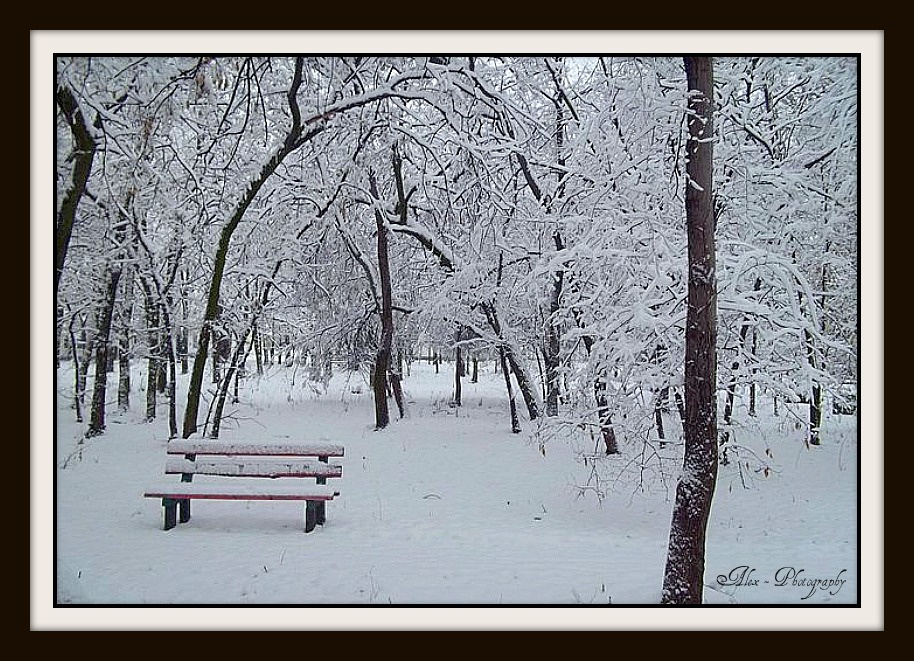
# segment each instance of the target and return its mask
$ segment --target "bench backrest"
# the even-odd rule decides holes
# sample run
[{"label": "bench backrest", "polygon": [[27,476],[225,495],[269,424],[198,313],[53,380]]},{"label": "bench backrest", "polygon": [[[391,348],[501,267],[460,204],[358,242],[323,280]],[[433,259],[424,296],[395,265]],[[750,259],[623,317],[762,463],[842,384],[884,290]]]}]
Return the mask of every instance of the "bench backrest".
[{"label": "bench backrest", "polygon": [[342,466],[327,463],[329,457],[343,457],[344,446],[332,444],[263,443],[177,440],[168,443],[167,450],[166,474],[182,474],[182,481],[191,481],[194,474],[234,477],[311,477],[318,478],[318,483],[324,483],[327,478],[342,477]]},{"label": "bench backrest", "polygon": [[344,457],[344,447],[340,445],[327,443],[316,443],[302,444],[275,442],[263,443],[241,442],[200,441],[174,440],[167,443],[167,453],[173,455],[178,454],[234,456],[238,455],[259,456],[312,457]]}]

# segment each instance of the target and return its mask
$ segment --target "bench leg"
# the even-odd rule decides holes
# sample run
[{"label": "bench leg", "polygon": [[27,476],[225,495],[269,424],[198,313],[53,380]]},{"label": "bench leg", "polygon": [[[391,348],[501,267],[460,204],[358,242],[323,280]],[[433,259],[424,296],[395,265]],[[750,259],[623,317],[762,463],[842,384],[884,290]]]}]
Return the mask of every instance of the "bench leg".
[{"label": "bench leg", "polygon": [[167,531],[175,527],[176,523],[176,516],[177,502],[175,499],[163,498],[162,503],[164,510],[164,525],[163,529]]},{"label": "bench leg", "polygon": [[307,500],[305,507],[305,525],[304,532],[307,533],[312,532],[317,523],[318,515],[318,501]]},{"label": "bench leg", "polygon": [[[317,524],[324,525],[326,517],[326,501],[319,501],[317,513]],[[326,485],[327,481],[326,477],[318,477],[315,482],[319,485]],[[328,456],[321,456],[317,459],[323,463],[328,463]]]},{"label": "bench leg", "polygon": [[179,523],[185,523],[189,521],[191,517],[191,499],[187,498],[179,501]]}]

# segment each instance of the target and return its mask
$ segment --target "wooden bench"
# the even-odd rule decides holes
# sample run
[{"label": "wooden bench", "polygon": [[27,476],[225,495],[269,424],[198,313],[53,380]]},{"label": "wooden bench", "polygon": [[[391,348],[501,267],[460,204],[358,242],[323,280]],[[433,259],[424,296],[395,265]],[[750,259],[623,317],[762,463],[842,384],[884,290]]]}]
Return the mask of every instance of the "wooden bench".
[{"label": "wooden bench", "polygon": [[[150,488],[144,493],[144,497],[161,498],[164,511],[164,530],[169,530],[179,523],[190,521],[190,503],[192,499],[211,500],[294,500],[305,501],[305,532],[311,532],[316,525],[323,525],[326,517],[326,502],[339,495],[339,491],[326,486],[326,479],[342,476],[342,466],[328,463],[329,457],[344,457],[344,446],[329,444],[264,443],[174,440],[169,442],[167,448],[168,457],[165,474],[181,474],[181,482]],[[193,483],[193,475],[256,478],[267,479],[241,484]],[[291,484],[285,479],[282,484],[267,482],[279,478],[316,478],[316,484]]]}]

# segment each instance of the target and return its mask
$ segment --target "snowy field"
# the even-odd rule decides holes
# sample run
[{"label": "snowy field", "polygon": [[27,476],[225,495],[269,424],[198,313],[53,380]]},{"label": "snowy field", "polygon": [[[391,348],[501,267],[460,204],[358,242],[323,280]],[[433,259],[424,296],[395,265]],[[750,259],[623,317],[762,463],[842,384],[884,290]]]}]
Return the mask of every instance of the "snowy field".
[{"label": "snowy field", "polygon": [[[631,453],[608,461],[603,471],[620,476],[607,483],[603,499],[578,487],[587,484],[592,470],[581,460],[576,440],[550,440],[542,452],[528,421],[522,434],[511,435],[501,379],[487,363],[477,385],[464,381],[463,408],[451,407],[453,365],[443,365],[439,375],[430,365],[416,363],[404,383],[409,402],[408,415],[380,433],[373,430],[373,406],[369,387],[358,373],[337,372],[326,393],[305,378],[305,370],[273,366],[266,376],[243,381],[240,404],[233,406],[223,428],[223,440],[327,441],[345,444],[343,477],[334,481],[342,495],[328,505],[326,525],[307,535],[302,532],[303,504],[295,502],[197,501],[191,522],[163,532],[160,500],[143,498],[144,488],[163,481],[167,427],[165,404],[154,424],[141,423],[144,393],[133,392],[133,411],[109,418],[107,434],[81,442],[83,426],[76,423],[69,405],[70,373],[66,363],[59,370],[56,474],[56,598],[59,605],[290,605],[313,606],[461,605],[496,606],[527,605],[650,605],[659,603],[676,475],[671,475],[666,488],[654,471],[646,478],[633,469]],[[721,605],[774,604],[805,607],[858,603],[857,448],[856,417],[827,417],[822,447],[809,449],[787,415],[771,418],[768,406],[756,430],[741,430],[739,439],[768,461],[768,474],[722,466],[708,533],[705,603]],[[675,473],[678,459],[665,464]]]}]

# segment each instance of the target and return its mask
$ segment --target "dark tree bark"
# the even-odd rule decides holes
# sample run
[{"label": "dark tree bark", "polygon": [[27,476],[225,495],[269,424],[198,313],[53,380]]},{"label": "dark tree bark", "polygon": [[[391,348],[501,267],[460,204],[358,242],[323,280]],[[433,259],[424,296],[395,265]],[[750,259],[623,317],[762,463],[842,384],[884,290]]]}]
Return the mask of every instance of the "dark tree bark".
[{"label": "dark tree bark", "polygon": [[674,398],[679,415],[683,430],[685,429],[686,421],[685,405],[681,394],[677,389],[674,393]]},{"label": "dark tree bark", "polygon": [[119,379],[118,386],[118,410],[123,411],[128,411],[130,406],[130,399],[131,381],[130,376],[131,364],[130,333],[133,302],[133,281],[134,277],[132,267],[127,267],[123,280],[123,298],[120,308],[118,366]]},{"label": "dark tree bark", "polygon": [[377,205],[380,204],[377,188],[374,178],[370,174],[370,191],[376,203],[375,212],[377,239],[378,270],[380,283],[381,304],[380,308],[381,332],[374,370],[373,386],[376,418],[376,429],[384,429],[389,423],[389,409],[387,400],[388,374],[390,370],[392,355],[393,333],[392,289],[390,273],[387,223]]},{"label": "dark tree bark", "polygon": [[258,376],[263,376],[263,351],[261,338],[256,323],[254,324],[252,331],[252,342],[254,347],[256,370]]},{"label": "dark tree bark", "polygon": [[182,280],[181,288],[179,293],[180,297],[181,323],[178,328],[176,337],[177,351],[177,357],[180,361],[181,367],[181,374],[187,374],[188,370],[188,346],[189,342],[188,337],[188,330],[186,325],[188,313],[187,306],[187,299],[184,285],[187,277],[186,271],[182,269],[180,276]]},{"label": "dark tree bark", "polygon": [[74,390],[73,407],[76,413],[76,422],[83,423],[82,408],[84,397],[86,378],[86,371],[84,367],[85,360],[80,360],[80,353],[75,333],[73,329],[73,324],[75,317],[71,321],[68,329],[69,333],[74,369]]},{"label": "dark tree bark", "polygon": [[612,421],[608,399],[606,395],[606,380],[602,377],[597,377],[594,382],[594,391],[601,436],[603,440],[606,455],[619,454],[619,449]]},{"label": "dark tree bark", "polygon": [[462,347],[458,344],[456,348],[455,375],[455,391],[454,402],[457,407],[462,406],[462,384],[461,379],[463,370],[462,368],[463,364]]},{"label": "dark tree bark", "polygon": [[153,422],[156,417],[158,372],[160,365],[159,357],[160,321],[159,308],[153,292],[153,286],[147,277],[140,276],[140,280],[143,290],[144,298],[147,344],[146,410],[145,416],[146,422]]},{"label": "dark tree bark", "polygon": [[503,346],[499,346],[498,351],[499,361],[504,375],[509,403],[509,408],[512,433],[520,433],[521,431],[510,375],[506,362],[506,354]]},{"label": "dark tree bark", "polygon": [[107,389],[107,369],[113,311],[121,272],[121,266],[110,266],[107,275],[108,282],[105,298],[99,314],[98,332],[95,342],[95,370],[92,405],[90,411],[90,421],[85,436],[90,437],[99,435],[104,432],[106,426],[105,419],[105,404]]},{"label": "dark tree bark", "polygon": [[686,423],[684,464],[676,493],[661,600],[665,604],[698,604],[702,602],[706,531],[718,471],[716,405],[716,304],[715,223],[712,188],[713,154],[713,65],[711,57],[685,57],[689,99],[687,119],[689,135],[687,147],[686,218],[688,242],[688,301],[686,325],[685,384]]},{"label": "dark tree bark", "polygon": [[[77,404],[77,411],[84,406],[88,380],[88,372],[92,357],[94,353],[94,335],[90,340],[84,326],[81,332],[81,342],[82,348],[79,353],[80,357],[76,371],[74,397]],[[82,417],[78,417],[76,421],[83,422]]]},{"label": "dark tree bark", "polygon": [[401,375],[399,372],[391,372],[389,375],[389,384],[398,408],[399,418],[402,419],[405,415],[406,410],[405,401],[402,388]]},{"label": "dark tree bark", "polygon": [[[91,134],[87,120],[82,114],[70,89],[61,85],[56,91],[56,103],[68,124],[75,143],[72,181],[65,194],[57,215],[56,227],[54,293],[56,302],[60,278],[65,264],[77,210],[81,199],[85,193],[98,146]],[[96,117],[95,127],[100,126],[100,118]]]},{"label": "dark tree bark", "polygon": [[[809,424],[808,441],[810,445],[821,445],[820,433],[822,417],[822,390],[821,385],[817,382],[813,380],[811,396],[809,404]],[[807,348],[807,358],[810,365],[813,369],[817,369],[817,363],[814,352],[812,335],[808,330],[804,330],[804,334]]]},{"label": "dark tree bark", "polygon": [[[749,390],[749,404],[748,415],[752,417],[756,417],[757,386],[754,377],[756,369],[754,366],[752,370],[753,374],[753,379],[750,383]],[[752,352],[753,356],[757,356],[757,333],[755,329],[753,329],[752,340]]]},{"label": "dark tree bark", "polygon": [[545,407],[547,416],[553,417],[558,415],[559,395],[560,345],[561,339],[555,316],[559,309],[560,298],[562,289],[563,271],[556,271],[552,276],[553,281],[550,295],[549,310],[549,315],[546,320],[546,339],[543,354],[545,369],[546,400]]},{"label": "dark tree bark", "polygon": [[178,434],[177,425],[176,378],[177,367],[173,339],[173,332],[168,305],[164,305],[162,311],[162,315],[166,331],[164,347],[165,351],[165,359],[168,365],[169,375],[167,389],[167,393],[169,408],[169,428],[170,434],[169,439],[176,438]]}]

